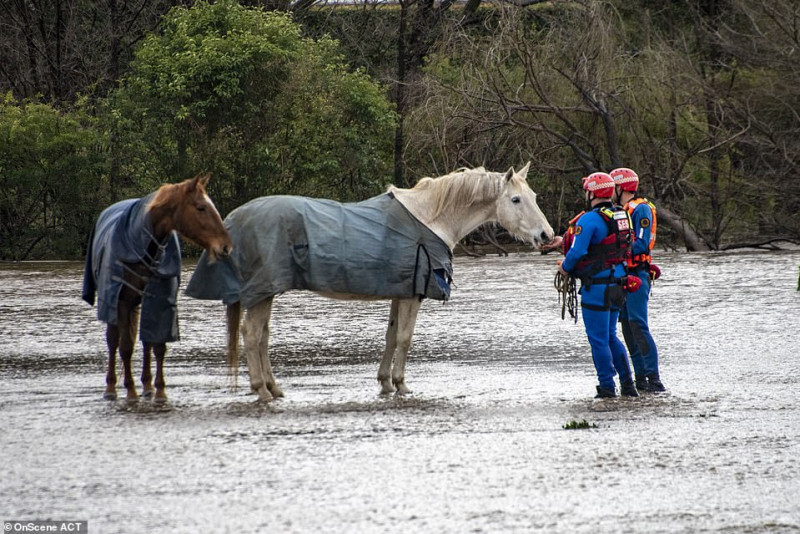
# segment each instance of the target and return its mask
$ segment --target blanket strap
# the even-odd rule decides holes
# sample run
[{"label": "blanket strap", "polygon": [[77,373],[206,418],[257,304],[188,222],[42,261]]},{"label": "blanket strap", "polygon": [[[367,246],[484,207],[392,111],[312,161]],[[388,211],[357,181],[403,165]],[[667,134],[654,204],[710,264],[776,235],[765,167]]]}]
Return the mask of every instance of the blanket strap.
[{"label": "blanket strap", "polygon": [[[118,282],[132,290],[141,296],[153,296],[152,294],[138,288],[133,285],[125,280],[124,277],[112,276],[112,280]],[[136,272],[121,261],[117,260],[117,265],[121,266],[126,272],[136,277],[145,282],[145,287],[150,278],[149,276],[143,276]],[[152,267],[150,270],[153,271]]]},{"label": "blanket strap", "polygon": [[[163,242],[161,242],[150,232],[148,228],[144,227],[143,231],[150,239],[150,246],[146,247],[143,255],[141,258],[142,262],[151,272],[155,272],[165,255],[165,251],[170,241],[171,233],[167,235]],[[156,246],[156,251],[151,256],[150,251],[152,245]]]}]

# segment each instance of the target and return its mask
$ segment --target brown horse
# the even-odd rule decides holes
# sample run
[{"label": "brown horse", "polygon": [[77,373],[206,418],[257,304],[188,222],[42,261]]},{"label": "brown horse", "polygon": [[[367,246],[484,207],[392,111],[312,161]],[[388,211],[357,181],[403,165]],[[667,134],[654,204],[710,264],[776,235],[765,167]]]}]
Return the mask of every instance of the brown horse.
[{"label": "brown horse", "polygon": [[[137,331],[142,342],[144,355],[141,379],[145,398],[154,397],[159,402],[166,401],[163,365],[167,342],[178,340],[177,295],[181,266],[180,242],[178,234],[204,248],[213,259],[224,258],[230,254],[232,243],[219,214],[205,190],[209,177],[207,173],[177,184],[166,184],[144,198],[121,201],[103,211],[97,221],[89,241],[84,278],[83,299],[93,306],[96,292],[98,297],[98,319],[107,322],[108,368],[104,398],[110,400],[117,399],[116,353],[118,349],[124,370],[124,383],[129,401],[139,400],[132,374],[131,362]],[[151,361],[154,352],[157,363],[154,389],[152,381]]]}]

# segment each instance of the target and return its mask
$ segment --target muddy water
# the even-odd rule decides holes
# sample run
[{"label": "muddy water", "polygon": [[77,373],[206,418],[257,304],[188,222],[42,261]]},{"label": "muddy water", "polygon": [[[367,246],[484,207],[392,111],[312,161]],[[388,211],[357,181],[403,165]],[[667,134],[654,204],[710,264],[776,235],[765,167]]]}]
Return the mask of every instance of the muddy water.
[{"label": "muddy water", "polygon": [[[406,379],[415,393],[403,399],[379,397],[375,378],[388,310],[387,303],[337,303],[301,293],[286,294],[276,302],[272,343],[275,368],[287,398],[263,405],[245,390],[230,391],[223,362],[224,314],[220,305],[183,298],[180,303],[181,341],[170,346],[166,371],[170,401],[166,406],[102,401],[105,367],[103,327],[80,299],[81,265],[76,263],[0,265],[0,519],[87,519],[92,533],[167,532],[381,532],[398,529],[413,532],[800,532],[800,292],[796,292],[800,252],[745,252],[734,254],[661,255],[664,277],[656,283],[651,303],[652,328],[662,356],[662,375],[670,393],[636,399],[594,400],[594,373],[582,325],[562,320],[552,281],[554,258],[525,253],[506,258],[456,258],[454,298],[447,304],[425,302],[419,319]],[[563,425],[584,419],[596,429],[564,430]]]}]

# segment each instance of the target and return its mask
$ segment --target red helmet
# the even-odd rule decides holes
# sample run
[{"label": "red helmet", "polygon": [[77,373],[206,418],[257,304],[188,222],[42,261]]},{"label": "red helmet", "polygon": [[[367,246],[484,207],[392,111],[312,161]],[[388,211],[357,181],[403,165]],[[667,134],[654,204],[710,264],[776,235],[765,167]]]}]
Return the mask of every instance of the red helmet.
[{"label": "red helmet", "polygon": [[615,184],[613,179],[609,174],[601,172],[595,172],[584,178],[583,179],[583,189],[593,193],[598,198],[611,198],[615,191]]},{"label": "red helmet", "polygon": [[613,170],[612,170],[610,174],[616,185],[624,191],[634,192],[638,189],[639,179],[637,174],[632,170],[628,168],[618,168]]}]

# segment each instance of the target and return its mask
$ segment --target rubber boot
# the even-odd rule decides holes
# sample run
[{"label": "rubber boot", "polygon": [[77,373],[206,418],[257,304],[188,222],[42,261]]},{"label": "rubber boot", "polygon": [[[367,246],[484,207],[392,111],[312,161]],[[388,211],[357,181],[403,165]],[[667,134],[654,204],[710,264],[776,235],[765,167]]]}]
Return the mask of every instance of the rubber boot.
[{"label": "rubber boot", "polygon": [[597,393],[596,398],[612,398],[616,397],[616,392],[614,388],[610,388],[598,386],[596,387]]},{"label": "rubber boot", "polygon": [[658,393],[667,391],[665,387],[661,381],[659,376],[656,372],[651,374],[647,375],[648,387],[647,391],[654,393]]},{"label": "rubber boot", "polygon": [[629,381],[621,384],[620,388],[620,392],[621,396],[634,397],[639,397],[639,394],[635,386],[633,381]]},{"label": "rubber boot", "polygon": [[646,375],[635,375],[635,386],[638,391],[643,392],[648,392],[648,381]]}]

